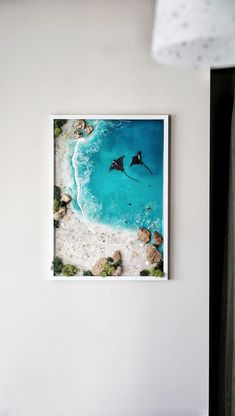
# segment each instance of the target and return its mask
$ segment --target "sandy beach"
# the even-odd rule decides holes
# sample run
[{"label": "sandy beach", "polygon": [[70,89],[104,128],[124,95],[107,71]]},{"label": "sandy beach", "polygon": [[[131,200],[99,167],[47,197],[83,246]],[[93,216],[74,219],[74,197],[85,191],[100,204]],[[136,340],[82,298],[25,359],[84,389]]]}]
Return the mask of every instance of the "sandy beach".
[{"label": "sandy beach", "polygon": [[[141,269],[151,268],[146,261],[146,249],[143,244],[137,239],[137,234],[126,230],[113,228],[105,225],[89,223],[85,223],[79,220],[77,214],[73,212],[71,205],[69,203],[67,213],[60,223],[60,227],[55,230],[55,255],[61,257],[65,263],[72,263],[80,270],[78,275],[82,275],[84,270],[91,269],[99,258],[104,257],[111,257],[116,250],[120,250],[122,255],[123,265],[123,276],[138,276]],[[56,166],[55,185],[60,186],[63,193],[68,193],[68,185],[70,182],[69,165],[66,157],[67,145],[67,140],[66,129],[69,126],[65,126],[64,132],[57,137],[55,141],[55,162]]]}]

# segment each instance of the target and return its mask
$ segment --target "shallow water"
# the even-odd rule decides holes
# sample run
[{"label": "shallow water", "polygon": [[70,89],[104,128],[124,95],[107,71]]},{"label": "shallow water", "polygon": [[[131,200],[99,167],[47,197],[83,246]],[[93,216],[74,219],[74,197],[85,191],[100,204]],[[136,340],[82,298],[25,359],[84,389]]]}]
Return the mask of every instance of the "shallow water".
[{"label": "shallow water", "polygon": [[[156,230],[163,233],[163,120],[87,120],[87,123],[94,125],[94,132],[83,141],[69,140],[69,159],[71,175],[71,185],[70,192],[73,198],[73,208],[87,220],[126,229],[135,230],[140,227],[148,227],[151,231]],[[137,182],[129,178],[122,172],[114,170],[108,172],[113,160],[125,154],[124,162],[125,172],[139,182]],[[129,166],[133,157],[138,151],[142,152],[143,162],[152,170],[153,175],[142,165]]]}]

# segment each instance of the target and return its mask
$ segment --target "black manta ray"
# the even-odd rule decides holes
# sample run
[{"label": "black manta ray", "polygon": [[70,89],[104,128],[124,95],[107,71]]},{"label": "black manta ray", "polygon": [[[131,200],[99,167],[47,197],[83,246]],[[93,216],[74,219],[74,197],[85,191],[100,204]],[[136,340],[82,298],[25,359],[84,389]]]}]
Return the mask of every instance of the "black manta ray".
[{"label": "black manta ray", "polygon": [[123,172],[126,176],[133,180],[137,181],[138,183],[138,180],[133,178],[126,173],[124,168],[124,164],[123,161],[125,157],[125,155],[122,156],[117,159],[113,160],[113,161],[109,169],[109,171],[116,170]]},{"label": "black manta ray", "polygon": [[137,165],[142,165],[149,171],[152,176],[153,173],[152,172],[147,165],[144,164],[142,158],[141,151],[139,151],[132,159],[132,161],[130,165],[130,166]]}]

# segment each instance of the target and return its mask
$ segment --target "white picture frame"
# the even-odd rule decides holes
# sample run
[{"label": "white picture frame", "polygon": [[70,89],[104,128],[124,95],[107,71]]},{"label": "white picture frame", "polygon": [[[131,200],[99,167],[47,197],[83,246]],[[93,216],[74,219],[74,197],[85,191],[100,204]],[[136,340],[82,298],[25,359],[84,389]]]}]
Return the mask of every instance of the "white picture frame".
[{"label": "white picture frame", "polygon": [[[52,146],[52,162],[51,201],[51,206],[53,207],[54,194],[53,190],[55,183],[55,173],[56,165],[55,167],[54,140],[54,120],[66,119],[71,120],[84,119],[95,120],[99,119],[104,120],[162,120],[164,127],[163,139],[164,143],[163,158],[163,232],[164,238],[163,267],[164,277],[142,276],[128,276],[124,275],[116,277],[112,276],[107,276],[104,278],[101,276],[87,276],[77,275],[68,277],[61,275],[56,276],[52,270],[49,271],[49,279],[55,281],[98,281],[102,282],[115,281],[152,281],[159,282],[168,281],[170,277],[169,274],[169,143],[170,139],[169,134],[170,115],[132,115],[128,114],[122,115],[102,115],[80,114],[72,115],[58,114],[50,115],[50,138]],[[55,254],[55,235],[53,215],[53,211],[51,208],[50,215],[50,223],[52,246],[51,260],[53,259]]]}]

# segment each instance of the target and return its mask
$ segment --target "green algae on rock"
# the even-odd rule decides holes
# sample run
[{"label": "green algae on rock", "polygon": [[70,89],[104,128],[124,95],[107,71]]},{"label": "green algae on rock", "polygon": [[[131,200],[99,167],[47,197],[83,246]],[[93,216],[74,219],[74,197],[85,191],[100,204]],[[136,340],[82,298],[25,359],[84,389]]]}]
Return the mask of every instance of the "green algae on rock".
[{"label": "green algae on rock", "polygon": [[64,264],[63,266],[63,262],[61,258],[57,256],[55,256],[53,262],[52,260],[52,264],[51,268],[54,272],[55,275],[61,274]]},{"label": "green algae on rock", "polygon": [[62,274],[65,276],[70,277],[68,276],[73,276],[77,274],[78,270],[74,265],[70,264],[65,264],[62,270]]}]

